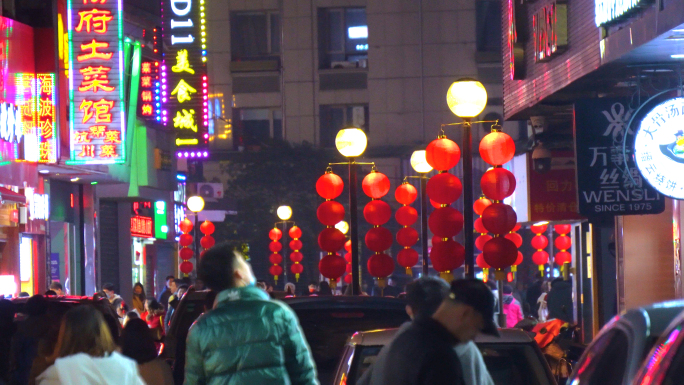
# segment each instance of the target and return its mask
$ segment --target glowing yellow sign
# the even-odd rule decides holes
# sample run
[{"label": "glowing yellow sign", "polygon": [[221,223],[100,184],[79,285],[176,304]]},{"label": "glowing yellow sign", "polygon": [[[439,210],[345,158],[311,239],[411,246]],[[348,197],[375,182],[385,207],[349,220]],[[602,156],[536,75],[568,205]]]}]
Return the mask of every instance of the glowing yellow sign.
[{"label": "glowing yellow sign", "polygon": [[172,67],[172,71],[177,73],[185,71],[191,74],[195,74],[195,72],[190,65],[188,58],[188,53],[187,49],[182,49],[177,52],[176,58],[177,64]]},{"label": "glowing yellow sign", "polygon": [[197,125],[195,121],[195,110],[193,109],[188,110],[182,109],[181,111],[177,111],[177,115],[173,118],[174,126],[175,128],[184,129],[189,129],[197,133]]}]

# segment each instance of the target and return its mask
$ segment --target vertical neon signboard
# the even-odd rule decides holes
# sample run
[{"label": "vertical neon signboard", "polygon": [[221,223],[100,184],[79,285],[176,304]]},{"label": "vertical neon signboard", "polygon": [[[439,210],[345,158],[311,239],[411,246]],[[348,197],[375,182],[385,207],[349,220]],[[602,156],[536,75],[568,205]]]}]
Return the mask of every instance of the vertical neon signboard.
[{"label": "vertical neon signboard", "polygon": [[57,141],[56,143],[57,132],[55,128],[56,120],[55,95],[55,74],[50,73],[46,74],[37,74],[36,77],[36,124],[36,133],[38,141],[39,157],[38,161],[45,163],[55,163],[57,160]]},{"label": "vertical neon signboard", "polygon": [[139,89],[140,95],[138,113],[139,116],[146,120],[150,121],[155,120],[155,101],[154,95],[155,85],[158,81],[159,62],[157,61],[145,60],[141,62],[140,77],[140,85]]},{"label": "vertical neon signboard", "polygon": [[122,0],[68,0],[69,65],[70,135],[70,160],[66,164],[102,164],[123,163],[125,159],[125,130],[123,72],[123,29]]},{"label": "vertical neon signboard", "polygon": [[204,0],[162,0],[162,31],[165,50],[162,68],[162,100],[163,106],[161,120],[165,126],[172,127],[176,133],[177,156],[208,157],[206,146],[208,142],[208,91],[206,69],[206,50],[205,11]]}]

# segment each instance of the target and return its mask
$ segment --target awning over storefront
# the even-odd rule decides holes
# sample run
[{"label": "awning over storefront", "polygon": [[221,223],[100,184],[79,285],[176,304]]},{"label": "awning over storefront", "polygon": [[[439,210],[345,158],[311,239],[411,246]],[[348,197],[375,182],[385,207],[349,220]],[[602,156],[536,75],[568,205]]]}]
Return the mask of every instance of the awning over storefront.
[{"label": "awning over storefront", "polygon": [[0,200],[3,203],[10,203],[8,202],[26,204],[26,199],[25,195],[17,193],[9,189],[0,186]]}]

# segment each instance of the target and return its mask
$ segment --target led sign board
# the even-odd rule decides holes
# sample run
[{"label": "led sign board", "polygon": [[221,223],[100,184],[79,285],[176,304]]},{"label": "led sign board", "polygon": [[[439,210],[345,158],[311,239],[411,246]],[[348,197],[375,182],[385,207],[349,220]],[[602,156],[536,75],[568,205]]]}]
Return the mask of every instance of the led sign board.
[{"label": "led sign board", "polygon": [[154,210],[155,238],[160,239],[167,239],[168,229],[167,221],[166,202],[164,201],[156,201],[154,204]]},{"label": "led sign board", "polygon": [[519,12],[523,18],[525,17],[524,13],[519,9],[523,6],[516,6],[516,0],[508,0],[508,40],[510,75],[511,80],[519,80],[524,78],[524,45],[522,42],[523,39],[519,36],[516,21]]},{"label": "led sign board", "polygon": [[568,41],[567,24],[567,4],[560,1],[555,1],[552,3],[544,6],[533,15],[533,28],[534,42],[535,62],[544,62],[549,60],[566,49]]},{"label": "led sign board", "polygon": [[161,105],[159,100],[155,101],[155,86],[159,81],[159,62],[157,61],[145,60],[141,62],[140,77],[138,116],[148,121],[156,121],[155,113],[156,107]]},{"label": "led sign board", "polygon": [[123,163],[125,159],[125,132],[123,72],[123,29],[122,0],[67,0],[70,66],[69,71],[70,129],[70,160],[66,164],[102,164]]},{"label": "led sign board", "polygon": [[632,13],[645,5],[651,4],[653,0],[595,0],[595,20],[596,26],[602,26],[617,22],[627,17]]},{"label": "led sign board", "polygon": [[636,164],[642,176],[651,186],[664,195],[676,199],[684,199],[684,181],[682,177],[684,173],[684,97],[677,97],[661,103],[652,109],[642,120],[635,134],[634,153]]},{"label": "led sign board", "polygon": [[130,221],[132,222],[130,227],[131,231],[131,235],[135,237],[150,238],[154,238],[154,233],[153,222],[152,218],[139,216],[133,216]]}]

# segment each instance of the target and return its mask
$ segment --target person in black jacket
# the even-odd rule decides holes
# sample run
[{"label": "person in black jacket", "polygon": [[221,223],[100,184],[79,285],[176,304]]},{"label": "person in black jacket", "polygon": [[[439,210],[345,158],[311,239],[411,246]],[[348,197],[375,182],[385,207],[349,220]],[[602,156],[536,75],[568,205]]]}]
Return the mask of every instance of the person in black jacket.
[{"label": "person in black jacket", "polygon": [[394,339],[388,346],[386,360],[378,363],[378,367],[374,367],[372,383],[400,385],[464,385],[464,380],[461,364],[454,349],[455,345],[473,340],[479,332],[499,336],[498,331],[493,321],[494,299],[486,285],[479,280],[473,279],[465,279],[452,282],[449,295],[441,304],[432,317],[419,317],[400,333]]},{"label": "person in black jacket", "polygon": [[164,308],[166,310],[168,306],[168,302],[169,298],[177,291],[177,285],[173,276],[166,276],[166,285],[158,297],[158,301]]}]

